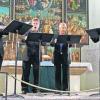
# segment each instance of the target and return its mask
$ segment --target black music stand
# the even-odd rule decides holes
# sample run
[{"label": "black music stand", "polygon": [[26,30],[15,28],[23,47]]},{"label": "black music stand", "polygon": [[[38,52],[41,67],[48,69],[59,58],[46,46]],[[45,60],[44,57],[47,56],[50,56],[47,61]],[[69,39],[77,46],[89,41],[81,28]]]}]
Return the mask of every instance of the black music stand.
[{"label": "black music stand", "polygon": [[[100,42],[100,32],[100,28],[96,28],[87,30],[86,31],[89,35],[91,39],[94,43]],[[90,96],[94,96],[99,95],[100,97],[100,51],[99,53],[99,93],[90,95]],[[100,49],[100,43],[99,44],[99,51]]]},{"label": "black music stand", "polygon": [[86,32],[87,32],[94,43],[97,43],[100,39],[99,40],[100,36],[99,38],[100,33],[97,31],[100,30],[99,28],[95,28],[95,29],[86,30]]},{"label": "black music stand", "polygon": [[40,51],[41,41],[41,37],[43,33],[29,33],[29,34],[27,38],[26,42],[33,43],[36,45],[39,45],[39,68],[40,66],[40,60],[41,60],[40,56],[41,50]]},{"label": "black music stand", "polygon": [[40,33],[36,32],[38,33],[31,32],[29,33],[27,34],[29,34],[26,41],[27,43],[27,41],[32,42],[39,42],[41,39],[41,37],[43,33]]},{"label": "black music stand", "polygon": [[41,41],[42,47],[43,45],[46,50],[45,54],[47,55],[47,46],[50,46],[51,44],[51,42],[54,36],[54,34],[44,33],[43,33],[41,37]]},{"label": "black music stand", "polygon": [[[69,47],[71,47],[72,46],[72,44],[80,44],[81,35],[58,35],[58,37],[57,37],[57,43],[68,43],[68,51],[69,51]],[[69,63],[71,63],[71,60],[70,60],[70,54],[68,54],[68,58],[69,58]],[[70,53],[70,52],[69,52]]]},{"label": "black music stand", "polygon": [[50,43],[54,35],[54,34],[43,33],[41,37],[41,42],[44,43]]},{"label": "black music stand", "polygon": [[53,38],[53,34],[41,33],[29,33],[28,37],[27,38],[26,42],[31,42],[32,44],[32,42],[37,44],[38,46],[39,44],[39,67],[40,65],[40,55],[41,51],[40,46],[45,43],[50,43],[51,39]]},{"label": "black music stand", "polygon": [[[68,61],[69,61],[69,65],[71,63],[71,59],[70,59],[70,52],[69,52],[69,48],[71,44],[79,44],[80,43],[81,35],[59,35],[57,36],[57,42],[59,44],[59,43],[68,43]],[[68,91],[70,91],[70,73],[69,73],[68,80],[69,80],[69,83],[68,83]],[[70,95],[70,93],[68,93]],[[70,72],[70,71],[67,71]],[[69,70],[69,69],[68,69]]]},{"label": "black music stand", "polygon": [[9,33],[10,32],[15,34],[16,33],[22,35],[24,35],[31,27],[32,29],[32,25],[26,24],[26,23],[15,20],[14,20],[1,32],[5,33],[2,35],[8,35]]},{"label": "black music stand", "polygon": [[75,44],[79,43],[78,44],[80,43],[81,35],[58,35],[57,39],[57,43],[66,43],[70,44],[77,43]]},{"label": "black music stand", "polygon": [[[14,34],[18,34],[23,35],[31,28],[32,28],[32,25],[27,24],[22,22],[16,21],[18,20],[14,20],[2,31],[3,33],[3,35],[8,35],[9,33],[10,32]],[[15,79],[14,90],[14,94],[10,96],[15,97],[13,96],[17,97],[21,97],[20,96],[16,94],[16,85],[17,71],[17,67],[18,53],[18,48],[19,44],[20,43],[16,42],[16,52],[15,65]]]},{"label": "black music stand", "polygon": [[47,44],[48,42],[49,44],[53,37],[53,34],[43,33],[29,33],[28,37],[27,38],[26,42],[34,43],[38,45],[39,45],[39,66],[40,68],[41,55],[40,57],[41,53],[41,45],[43,45],[43,46]]}]

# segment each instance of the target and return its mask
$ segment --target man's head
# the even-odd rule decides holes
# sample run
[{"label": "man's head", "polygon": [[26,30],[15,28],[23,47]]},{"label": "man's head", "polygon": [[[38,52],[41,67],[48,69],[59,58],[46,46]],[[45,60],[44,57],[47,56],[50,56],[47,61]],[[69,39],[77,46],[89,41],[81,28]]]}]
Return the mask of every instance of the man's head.
[{"label": "man's head", "polygon": [[67,31],[67,27],[66,23],[63,22],[59,24],[59,35],[65,35],[66,31]]},{"label": "man's head", "polygon": [[33,18],[32,21],[32,26],[33,24],[32,30],[35,32],[37,32],[39,28],[40,24],[40,20],[37,18]]}]

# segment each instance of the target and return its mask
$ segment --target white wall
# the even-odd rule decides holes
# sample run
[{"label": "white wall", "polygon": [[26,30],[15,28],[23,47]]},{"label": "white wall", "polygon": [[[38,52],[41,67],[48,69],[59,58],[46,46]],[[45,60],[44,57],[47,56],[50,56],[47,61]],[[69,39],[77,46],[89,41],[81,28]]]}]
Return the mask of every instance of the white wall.
[{"label": "white wall", "polygon": [[100,27],[100,12],[99,14],[100,10],[100,0],[89,0],[89,27],[91,28]]},{"label": "white wall", "polygon": [[[99,42],[97,43],[93,43],[91,39],[89,39],[89,45],[85,46],[82,47],[81,52],[81,60],[83,61],[92,63],[93,68],[93,72],[91,73],[87,73],[82,75],[81,78],[81,89],[88,89],[95,88],[99,86],[99,54],[100,56]],[[100,28],[100,13],[99,14],[100,8],[100,0],[89,0],[89,29],[95,28],[99,28],[98,27]]]}]

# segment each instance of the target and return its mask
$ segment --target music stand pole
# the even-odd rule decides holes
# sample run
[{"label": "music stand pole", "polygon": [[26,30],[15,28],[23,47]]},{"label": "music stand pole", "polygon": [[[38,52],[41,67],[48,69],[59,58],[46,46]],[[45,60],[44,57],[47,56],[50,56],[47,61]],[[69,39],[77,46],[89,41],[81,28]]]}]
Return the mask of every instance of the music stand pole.
[{"label": "music stand pole", "polygon": [[[41,55],[42,57],[41,52],[42,52],[41,47],[41,40],[39,40],[39,45],[38,43],[39,47],[39,70],[38,74],[39,72],[38,78],[39,76],[38,81],[38,85],[41,85],[39,84],[40,76],[40,68],[41,64],[40,66],[41,59]],[[37,92],[40,93],[41,91],[41,89],[40,91],[37,87]]]},{"label": "music stand pole", "polygon": [[[7,97],[10,96],[8,97],[13,97],[13,98],[17,97],[24,98],[23,96],[19,95],[16,94],[16,86],[17,74],[17,67],[18,55],[19,42],[16,42],[16,51],[15,64],[15,74],[14,72],[15,76],[14,74],[15,78],[14,89],[14,93],[11,95],[7,95]],[[6,99],[6,96],[2,97]]]},{"label": "music stand pole", "polygon": [[23,96],[19,95],[16,93],[16,89],[17,81],[16,82],[17,78],[17,69],[18,65],[17,67],[18,55],[18,51],[19,45],[19,41],[16,41],[16,51],[15,64],[15,77],[14,90],[14,94],[10,96],[20,97],[21,98],[25,98]]},{"label": "music stand pole", "polygon": [[[17,42],[18,37],[17,36],[16,43],[16,49],[14,50],[16,50],[15,63],[15,78],[14,91],[14,95],[17,97],[25,98],[24,97],[16,94],[16,90],[17,80],[16,82],[17,78],[17,67],[18,55],[19,42],[18,40]],[[17,34],[18,36],[18,32],[17,30]]]},{"label": "music stand pole", "polygon": [[16,51],[15,64],[15,79],[14,92],[15,96],[16,94],[16,84],[17,72],[17,66],[18,54],[18,42],[16,42]]},{"label": "music stand pole", "polygon": [[[16,20],[14,20],[2,31],[3,35],[8,35],[9,33],[10,32],[14,34],[17,34],[15,33],[22,35],[24,35],[31,27],[32,29],[32,25],[27,24]],[[16,41],[16,51],[15,64],[15,79],[14,90],[14,94],[11,96],[15,96],[14,95],[18,97],[19,95],[16,94],[16,83],[17,71],[17,67],[18,53],[18,44]],[[25,97],[19,96],[23,98]],[[17,39],[18,39],[18,38],[17,37]]]},{"label": "music stand pole", "polygon": [[[70,69],[69,71],[71,61],[70,56],[70,47],[68,42],[68,91],[70,91]],[[67,94],[70,95],[70,92]]]}]

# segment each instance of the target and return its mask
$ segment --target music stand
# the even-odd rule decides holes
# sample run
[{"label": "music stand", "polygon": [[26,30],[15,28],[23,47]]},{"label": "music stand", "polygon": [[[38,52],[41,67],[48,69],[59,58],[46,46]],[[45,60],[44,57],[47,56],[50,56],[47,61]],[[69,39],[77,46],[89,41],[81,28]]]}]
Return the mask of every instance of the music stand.
[{"label": "music stand", "polygon": [[33,43],[36,45],[39,45],[39,68],[40,66],[40,52],[41,54],[40,50],[41,42],[41,37],[42,33],[29,33],[28,37],[27,38],[26,42]]},{"label": "music stand", "polygon": [[[51,40],[53,36],[53,34],[39,33],[29,33],[28,37],[27,38],[26,42],[31,42],[32,44],[32,42],[38,45],[39,45],[39,64],[40,62],[40,57],[41,49],[40,48],[41,44],[45,43],[49,43]],[[40,64],[39,65],[40,67]]]},{"label": "music stand", "polygon": [[[71,44],[79,44],[80,43],[81,35],[58,35],[58,37],[57,37],[57,42],[59,44],[59,43],[68,43],[68,61],[69,61],[69,65],[71,63],[71,59],[70,59],[70,52],[69,52],[69,48]],[[68,81],[68,91],[70,91],[70,75],[68,76],[68,79],[69,81]],[[68,72],[70,72],[68,67]],[[69,67],[69,66],[68,66]],[[69,74],[70,74],[70,73]],[[69,94],[70,94],[70,93]]]},{"label": "music stand", "polygon": [[30,32],[27,38],[26,43],[27,41],[32,42],[39,42],[41,39],[41,37],[43,33],[40,33],[36,32],[38,33]]},{"label": "music stand", "polygon": [[50,43],[54,35],[54,34],[43,33],[41,37],[41,42],[44,43]]},{"label": "music stand", "polygon": [[79,44],[81,37],[81,35],[58,35],[57,39],[57,43],[66,43],[70,44],[77,43]]},{"label": "music stand", "polygon": [[[27,24],[22,22],[16,21],[18,20],[14,20],[2,31],[3,33],[3,35],[8,35],[9,33],[10,32],[14,34],[18,34],[23,35],[31,28],[32,28],[32,25]],[[16,94],[16,85],[17,71],[17,67],[18,53],[18,48],[19,44],[20,43],[16,42],[16,52],[15,65],[15,79],[14,90],[14,94],[10,96],[15,96],[19,97],[20,96]]]},{"label": "music stand", "polygon": [[[100,28],[96,28],[87,30],[86,31],[89,35],[91,39],[94,43],[100,42],[100,32]],[[100,95],[100,50],[99,52],[99,93],[93,94],[89,96]],[[99,51],[100,49],[100,43],[99,44]]]},{"label": "music stand", "polygon": [[43,32],[41,39],[41,43],[44,47],[45,51],[46,49],[45,53],[47,56],[47,46],[50,46],[50,44],[53,38],[54,34],[44,33]]},{"label": "music stand", "polygon": [[2,35],[8,35],[10,31],[12,33],[18,33],[16,34],[24,35],[31,27],[32,29],[32,25],[26,24],[26,23],[15,20],[14,20],[1,32],[5,33]]},{"label": "music stand", "polygon": [[51,40],[53,36],[53,34],[43,33],[29,33],[28,37],[27,38],[26,42],[34,43],[38,45],[39,45],[39,69],[40,67],[40,63],[41,59],[40,54],[41,56],[41,45],[43,45],[45,43],[50,43]]}]

